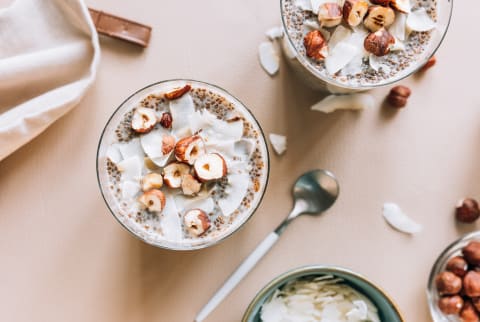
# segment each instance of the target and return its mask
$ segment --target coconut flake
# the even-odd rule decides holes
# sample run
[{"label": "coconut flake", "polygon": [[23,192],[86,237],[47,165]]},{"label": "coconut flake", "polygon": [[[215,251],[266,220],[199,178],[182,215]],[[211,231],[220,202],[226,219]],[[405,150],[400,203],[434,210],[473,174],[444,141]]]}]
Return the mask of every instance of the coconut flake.
[{"label": "coconut flake", "polygon": [[278,53],[272,42],[262,42],[259,46],[259,57],[261,65],[268,74],[272,76],[278,72],[279,68],[280,58]]},{"label": "coconut flake", "polygon": [[406,22],[407,27],[411,30],[413,31],[422,32],[428,31],[434,29],[436,26],[435,22],[432,20],[426,11],[423,7],[415,11],[413,11],[409,14],[408,15]]},{"label": "coconut flake", "polygon": [[120,151],[119,146],[118,144],[113,144],[109,146],[106,152],[106,156],[109,160],[115,164],[116,164],[122,160],[122,155]]},{"label": "coconut flake", "polygon": [[142,159],[137,155],[124,160],[118,163],[117,166],[118,169],[121,173],[122,180],[127,181],[129,180],[134,181],[138,181],[140,178],[142,174],[143,164],[143,156]]},{"label": "coconut flake", "polygon": [[402,41],[405,41],[406,37],[406,27],[407,15],[403,13],[398,12],[395,19],[394,23],[390,26],[388,30],[390,34]]},{"label": "coconut flake", "polygon": [[204,211],[204,212],[208,214],[213,212],[215,206],[214,202],[212,198],[208,192],[204,190],[196,196],[192,197],[183,195],[179,195],[175,196],[174,200],[177,208],[186,210],[193,209],[200,209]]},{"label": "coconut flake", "polygon": [[230,216],[240,205],[246,194],[248,190],[249,182],[249,174],[245,173],[240,174],[228,174],[228,183],[226,191],[226,197],[222,198],[218,200],[218,204],[224,216]]},{"label": "coconut flake", "polygon": [[141,136],[140,141],[143,150],[148,157],[152,159],[160,157],[164,155],[162,151],[163,142],[163,138],[168,132],[161,130],[155,130],[147,134]]},{"label": "coconut flake", "polygon": [[390,51],[405,51],[406,49],[405,44],[401,41],[398,38],[394,37],[395,38],[395,42],[390,47]]},{"label": "coconut flake", "polygon": [[123,159],[128,159],[135,156],[142,156],[144,155],[143,150],[140,143],[140,139],[139,138],[135,138],[130,141],[126,143],[122,143],[118,145],[118,148],[120,152]]},{"label": "coconut flake", "polygon": [[237,157],[240,156],[242,160],[249,160],[251,157],[255,149],[255,141],[251,139],[243,139],[236,142],[235,141],[234,150]]},{"label": "coconut flake", "polygon": [[123,199],[127,200],[132,199],[136,196],[141,189],[138,181],[134,181],[128,180],[123,182],[122,182],[121,186],[122,194]]},{"label": "coconut flake", "polygon": [[369,59],[369,64],[371,68],[377,72],[379,72],[381,70],[385,73],[387,74],[390,73],[391,69],[387,64],[386,57],[384,56],[380,57],[373,54],[370,54]]},{"label": "coconut flake", "polygon": [[336,45],[326,58],[325,61],[326,68],[329,74],[333,75],[339,71],[353,60],[353,59],[359,52],[358,48],[347,43],[342,42]]},{"label": "coconut flake", "polygon": [[355,93],[357,94],[335,95],[330,95],[325,98],[310,108],[315,111],[319,111],[325,113],[329,113],[333,112],[337,110],[358,110],[368,108],[373,108],[375,102],[373,96],[369,94],[363,93]]},{"label": "coconut flake", "polygon": [[397,204],[391,203],[385,203],[383,207],[383,215],[386,221],[395,229],[402,232],[409,234],[415,234],[421,232],[423,228],[422,226],[414,221],[405,214],[400,208]]},{"label": "coconut flake", "polygon": [[286,151],[287,147],[287,140],[286,136],[272,133],[270,134],[269,135],[269,139],[272,146],[275,152],[279,155],[281,155]]},{"label": "coconut flake", "polygon": [[333,50],[336,46],[338,44],[346,41],[350,38],[352,34],[351,30],[341,25],[339,25],[335,30],[331,36],[328,43],[330,50]]},{"label": "coconut flake", "polygon": [[279,26],[275,27],[273,27],[267,30],[265,34],[271,41],[273,41],[277,39],[282,38],[284,33],[283,27]]},{"label": "coconut flake", "polygon": [[308,11],[312,11],[312,2],[309,0],[296,0],[295,5],[301,9],[302,10]]},{"label": "coconut flake", "polygon": [[331,2],[338,2],[335,0],[311,0],[311,5],[312,11],[313,13],[318,15],[320,6],[324,4],[324,3]]},{"label": "coconut flake", "polygon": [[175,202],[172,196],[167,196],[165,207],[162,212],[162,218],[160,224],[164,236],[167,240],[174,241],[180,241],[182,238],[182,228],[181,230],[182,225],[178,210],[175,204]]},{"label": "coconut flake", "polygon": [[186,94],[181,97],[175,100],[170,101],[169,105],[170,111],[172,118],[172,130],[174,133],[184,131],[184,129],[189,128],[189,115],[192,115],[195,111],[195,106],[192,98],[190,94]]}]

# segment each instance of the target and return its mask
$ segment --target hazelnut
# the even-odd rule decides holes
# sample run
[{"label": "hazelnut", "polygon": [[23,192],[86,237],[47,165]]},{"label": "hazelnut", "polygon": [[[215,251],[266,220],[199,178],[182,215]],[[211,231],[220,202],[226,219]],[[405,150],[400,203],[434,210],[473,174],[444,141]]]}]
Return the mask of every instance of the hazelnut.
[{"label": "hazelnut", "polygon": [[471,301],[467,300],[466,300],[462,309],[459,315],[462,321],[463,322],[479,322],[480,320],[480,319],[477,312],[476,311],[474,306]]},{"label": "hazelnut", "polygon": [[395,20],[395,14],[394,10],[389,7],[385,7],[377,5],[374,5],[369,8],[364,20],[364,24],[366,28],[372,32],[378,31],[382,28],[387,28],[392,25]]},{"label": "hazelnut", "polygon": [[411,90],[408,87],[400,85],[392,88],[387,98],[388,101],[393,107],[400,108],[404,107],[407,103],[408,98],[411,94]]},{"label": "hazelnut", "polygon": [[364,47],[366,51],[375,55],[376,56],[383,56],[387,55],[390,51],[390,46],[395,43],[395,38],[384,28],[382,28],[377,31],[368,35],[365,39],[364,43]]},{"label": "hazelnut", "polygon": [[343,7],[343,17],[347,24],[353,27],[358,26],[363,20],[368,10],[368,2],[365,0],[346,0]]},{"label": "hazelnut", "polygon": [[480,273],[475,271],[469,271],[465,276],[463,280],[463,285],[465,294],[470,297],[480,297]]},{"label": "hazelnut", "polygon": [[462,282],[461,278],[450,272],[443,272],[438,274],[435,280],[437,290],[440,295],[453,295],[457,294],[461,291],[462,287]]},{"label": "hazelnut", "polygon": [[166,155],[173,151],[175,147],[175,137],[174,137],[170,135],[166,135],[162,137],[162,151],[163,155]]},{"label": "hazelnut", "polygon": [[479,266],[480,264],[480,241],[472,241],[468,244],[462,250],[462,252],[464,257],[467,262],[468,263],[474,266]]},{"label": "hazelnut", "polygon": [[202,235],[210,228],[211,224],[209,219],[207,215],[203,210],[197,209],[193,209],[186,212],[184,216],[184,221],[185,227],[188,233],[192,236],[197,237]]},{"label": "hazelnut", "polygon": [[441,311],[445,314],[449,315],[450,314],[457,314],[460,312],[463,307],[464,302],[461,296],[457,295],[453,296],[448,296],[440,298],[438,302],[438,306]]},{"label": "hazelnut", "polygon": [[461,200],[457,203],[456,210],[456,217],[458,221],[465,223],[471,223],[477,220],[480,216],[480,211],[478,203],[475,199],[471,198],[466,198]]},{"label": "hazelnut", "polygon": [[385,6],[389,6],[391,0],[370,0],[371,3],[377,5]]},{"label": "hazelnut", "polygon": [[182,87],[176,88],[170,92],[164,94],[165,98],[169,100],[173,100],[177,99],[181,97],[187,93],[191,90],[191,85],[187,84],[186,85]]},{"label": "hazelnut", "polygon": [[320,23],[322,27],[334,27],[340,24],[342,20],[343,15],[342,8],[336,3],[331,2],[333,3],[325,3],[321,5],[319,9],[318,20]]},{"label": "hazelnut", "polygon": [[171,113],[167,112],[166,112],[162,114],[160,121],[161,126],[167,129],[169,129],[172,127],[172,123],[173,121]]},{"label": "hazelnut", "polygon": [[480,312],[480,297],[476,297],[471,299],[472,303],[474,306],[476,310]]},{"label": "hazelnut", "polygon": [[434,66],[436,63],[436,57],[434,56],[432,56],[425,64],[422,68],[421,71],[425,71],[430,68]]},{"label": "hazelnut", "polygon": [[446,266],[446,270],[451,272],[460,277],[464,277],[467,274],[468,270],[468,264],[463,257],[459,256],[458,256],[451,258],[448,262]]},{"label": "hazelnut", "polygon": [[306,34],[304,40],[304,44],[306,51],[307,56],[313,59],[317,60],[321,60],[325,59],[328,55],[328,47],[324,37],[319,30],[313,30]]}]

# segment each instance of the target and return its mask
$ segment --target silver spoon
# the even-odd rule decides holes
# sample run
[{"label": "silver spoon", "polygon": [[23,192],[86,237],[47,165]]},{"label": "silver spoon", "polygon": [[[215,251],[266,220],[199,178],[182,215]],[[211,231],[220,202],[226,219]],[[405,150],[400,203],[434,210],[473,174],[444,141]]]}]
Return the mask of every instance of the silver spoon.
[{"label": "silver spoon", "polygon": [[294,206],[287,218],[257,246],[257,248],[249,255],[202,309],[195,319],[195,322],[202,322],[223,300],[253,268],[259,261],[272,247],[289,224],[296,218],[304,214],[315,215],[319,215],[333,205],[339,194],[339,187],[338,182],[334,175],[330,172],[325,170],[314,170],[304,174],[298,178],[293,188]]}]

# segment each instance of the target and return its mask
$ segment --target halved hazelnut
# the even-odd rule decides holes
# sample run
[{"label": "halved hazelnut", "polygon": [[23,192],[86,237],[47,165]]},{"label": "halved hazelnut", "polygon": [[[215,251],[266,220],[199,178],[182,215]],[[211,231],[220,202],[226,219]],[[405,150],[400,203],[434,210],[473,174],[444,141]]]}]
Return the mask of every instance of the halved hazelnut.
[{"label": "halved hazelnut", "polygon": [[200,190],[202,184],[195,177],[190,174],[184,174],[182,178],[181,188],[184,195],[189,195],[189,196],[197,194]]},{"label": "halved hazelnut", "polygon": [[346,0],[343,7],[343,17],[347,24],[353,27],[358,26],[363,20],[368,10],[368,2],[364,0]]},{"label": "halved hazelnut", "polygon": [[190,172],[190,168],[187,164],[177,162],[173,162],[166,166],[163,170],[163,178],[166,185],[171,188],[180,188],[182,183],[182,179],[183,175],[187,174]]},{"label": "halved hazelnut", "polygon": [[199,180],[203,182],[211,181],[220,179],[227,174],[227,166],[224,158],[220,154],[216,153],[208,153],[210,154],[205,154],[197,159],[194,166],[195,173]]},{"label": "halved hazelnut", "polygon": [[166,155],[173,151],[175,147],[175,137],[174,137],[170,135],[164,135],[162,138],[162,151],[163,155]]},{"label": "halved hazelnut", "polygon": [[390,3],[391,6],[396,10],[403,13],[409,13],[411,10],[411,5],[410,0],[391,0]]},{"label": "halved hazelnut", "polygon": [[146,133],[152,130],[154,126],[155,126],[157,122],[157,117],[154,109],[149,108],[139,107],[134,111],[131,123],[131,127],[135,132],[142,133]]},{"label": "halved hazelnut", "polygon": [[318,20],[320,23],[322,27],[334,27],[340,24],[343,16],[342,12],[342,8],[336,3],[332,2],[330,3],[325,3],[321,5],[319,9]]},{"label": "halved hazelnut", "polygon": [[386,7],[377,5],[370,7],[365,18],[364,23],[365,27],[374,33],[384,27],[387,28],[392,25],[395,20],[395,12],[390,7]]},{"label": "halved hazelnut", "polygon": [[163,96],[169,100],[173,100],[177,99],[181,97],[191,90],[191,86],[188,84],[184,86],[179,88],[177,88],[175,89],[170,92],[164,94],[166,95]]},{"label": "halved hazelnut", "polygon": [[364,46],[365,50],[377,56],[383,56],[387,55],[390,51],[390,46],[395,43],[395,38],[384,28],[382,28],[377,31],[368,35],[364,42]]},{"label": "halved hazelnut", "polygon": [[160,189],[163,185],[163,178],[160,174],[156,173],[149,173],[142,178],[141,183],[141,187],[143,191],[148,191],[154,189]]},{"label": "halved hazelnut", "polygon": [[161,212],[164,208],[166,203],[166,199],[164,194],[161,190],[153,189],[146,192],[140,196],[138,200],[148,211],[153,212]]},{"label": "halved hazelnut", "polygon": [[191,209],[185,213],[184,220],[185,227],[188,233],[193,236],[196,237],[200,236],[206,232],[210,227],[210,221],[206,213],[199,209]]},{"label": "halved hazelnut", "polygon": [[325,59],[328,55],[328,46],[322,33],[318,30],[315,30],[308,32],[304,38],[304,44],[306,51],[307,56],[313,59],[317,60],[321,60]]},{"label": "halved hazelnut", "polygon": [[175,156],[178,161],[187,163],[193,165],[196,159],[201,156],[205,154],[205,145],[203,140],[199,135],[195,135],[188,137],[184,138],[178,141],[175,146]]}]

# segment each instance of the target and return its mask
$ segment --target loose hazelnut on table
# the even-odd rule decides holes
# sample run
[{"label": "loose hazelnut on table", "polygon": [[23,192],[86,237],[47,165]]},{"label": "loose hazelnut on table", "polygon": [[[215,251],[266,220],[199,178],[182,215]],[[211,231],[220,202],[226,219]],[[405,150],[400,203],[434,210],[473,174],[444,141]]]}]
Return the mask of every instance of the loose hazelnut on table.
[{"label": "loose hazelnut on table", "polygon": [[436,57],[434,56],[433,55],[421,69],[421,71],[425,71],[432,67],[436,64]]},{"label": "loose hazelnut on table", "polygon": [[306,34],[304,38],[304,44],[306,51],[307,56],[313,59],[318,60],[324,60],[328,55],[328,46],[322,33],[318,30],[313,30]]},{"label": "loose hazelnut on table", "polygon": [[466,295],[472,298],[475,297],[480,297],[480,273],[475,271],[469,271],[465,276],[463,280],[463,290]]},{"label": "loose hazelnut on table", "polygon": [[153,189],[146,192],[140,196],[138,200],[148,211],[153,212],[161,212],[164,208],[166,203],[166,199],[164,194],[161,190]]},{"label": "loose hazelnut on table", "polygon": [[172,113],[166,112],[164,113],[163,113],[160,119],[160,123],[163,128],[170,129],[172,126],[173,120],[171,114]]},{"label": "loose hazelnut on table", "polygon": [[458,276],[463,278],[467,273],[468,271],[468,264],[463,257],[459,256],[455,256],[448,261],[446,266],[446,270],[451,272]]},{"label": "loose hazelnut on table", "polygon": [[408,87],[400,85],[392,88],[387,98],[387,100],[393,107],[400,108],[406,106],[408,99],[411,94],[411,90]]},{"label": "loose hazelnut on table", "polygon": [[480,211],[478,202],[475,199],[471,198],[467,198],[460,200],[457,204],[456,208],[456,212],[455,214],[458,221],[465,223],[471,223],[477,220],[480,216]]},{"label": "loose hazelnut on table", "polygon": [[395,39],[385,28],[381,28],[375,32],[370,34],[365,38],[364,43],[364,47],[366,51],[380,57],[387,55],[390,51],[390,46],[395,43]]},{"label": "loose hazelnut on table", "polygon": [[478,241],[470,241],[462,250],[463,256],[467,262],[468,263],[473,266],[480,266],[480,242]]},{"label": "loose hazelnut on table", "polygon": [[438,306],[441,311],[445,314],[449,315],[450,314],[459,314],[459,313],[463,307],[464,303],[464,302],[461,296],[457,295],[453,296],[449,296],[441,297],[438,302]]},{"label": "loose hazelnut on table", "polygon": [[349,25],[353,27],[357,26],[362,23],[365,16],[368,10],[368,2],[365,0],[346,0],[343,7],[343,17],[345,21]]},{"label": "loose hazelnut on table", "polygon": [[334,27],[340,24],[343,16],[342,9],[337,3],[331,2],[322,4],[319,9],[318,20],[322,27]]},{"label": "loose hazelnut on table", "polygon": [[467,300],[466,300],[462,309],[460,312],[459,316],[460,316],[462,322],[479,322],[480,320],[479,316],[475,309],[475,308],[471,301]]},{"label": "loose hazelnut on table", "polygon": [[373,32],[375,32],[383,28],[387,28],[392,25],[395,20],[395,12],[389,7],[385,7],[377,5],[369,7],[368,11],[364,20],[364,24],[367,29]]},{"label": "loose hazelnut on table", "polygon": [[210,221],[206,213],[199,209],[193,209],[186,212],[184,218],[184,222],[187,232],[191,235],[196,237],[200,236],[206,232],[210,227]]},{"label": "loose hazelnut on table", "polygon": [[438,274],[435,280],[437,290],[440,295],[456,295],[461,291],[462,287],[462,279],[454,274],[450,272],[443,272]]},{"label": "loose hazelnut on table", "polygon": [[166,95],[163,96],[169,100],[173,100],[177,99],[181,97],[191,90],[191,86],[187,84],[188,85],[178,88],[175,89],[170,92],[164,94]]}]

